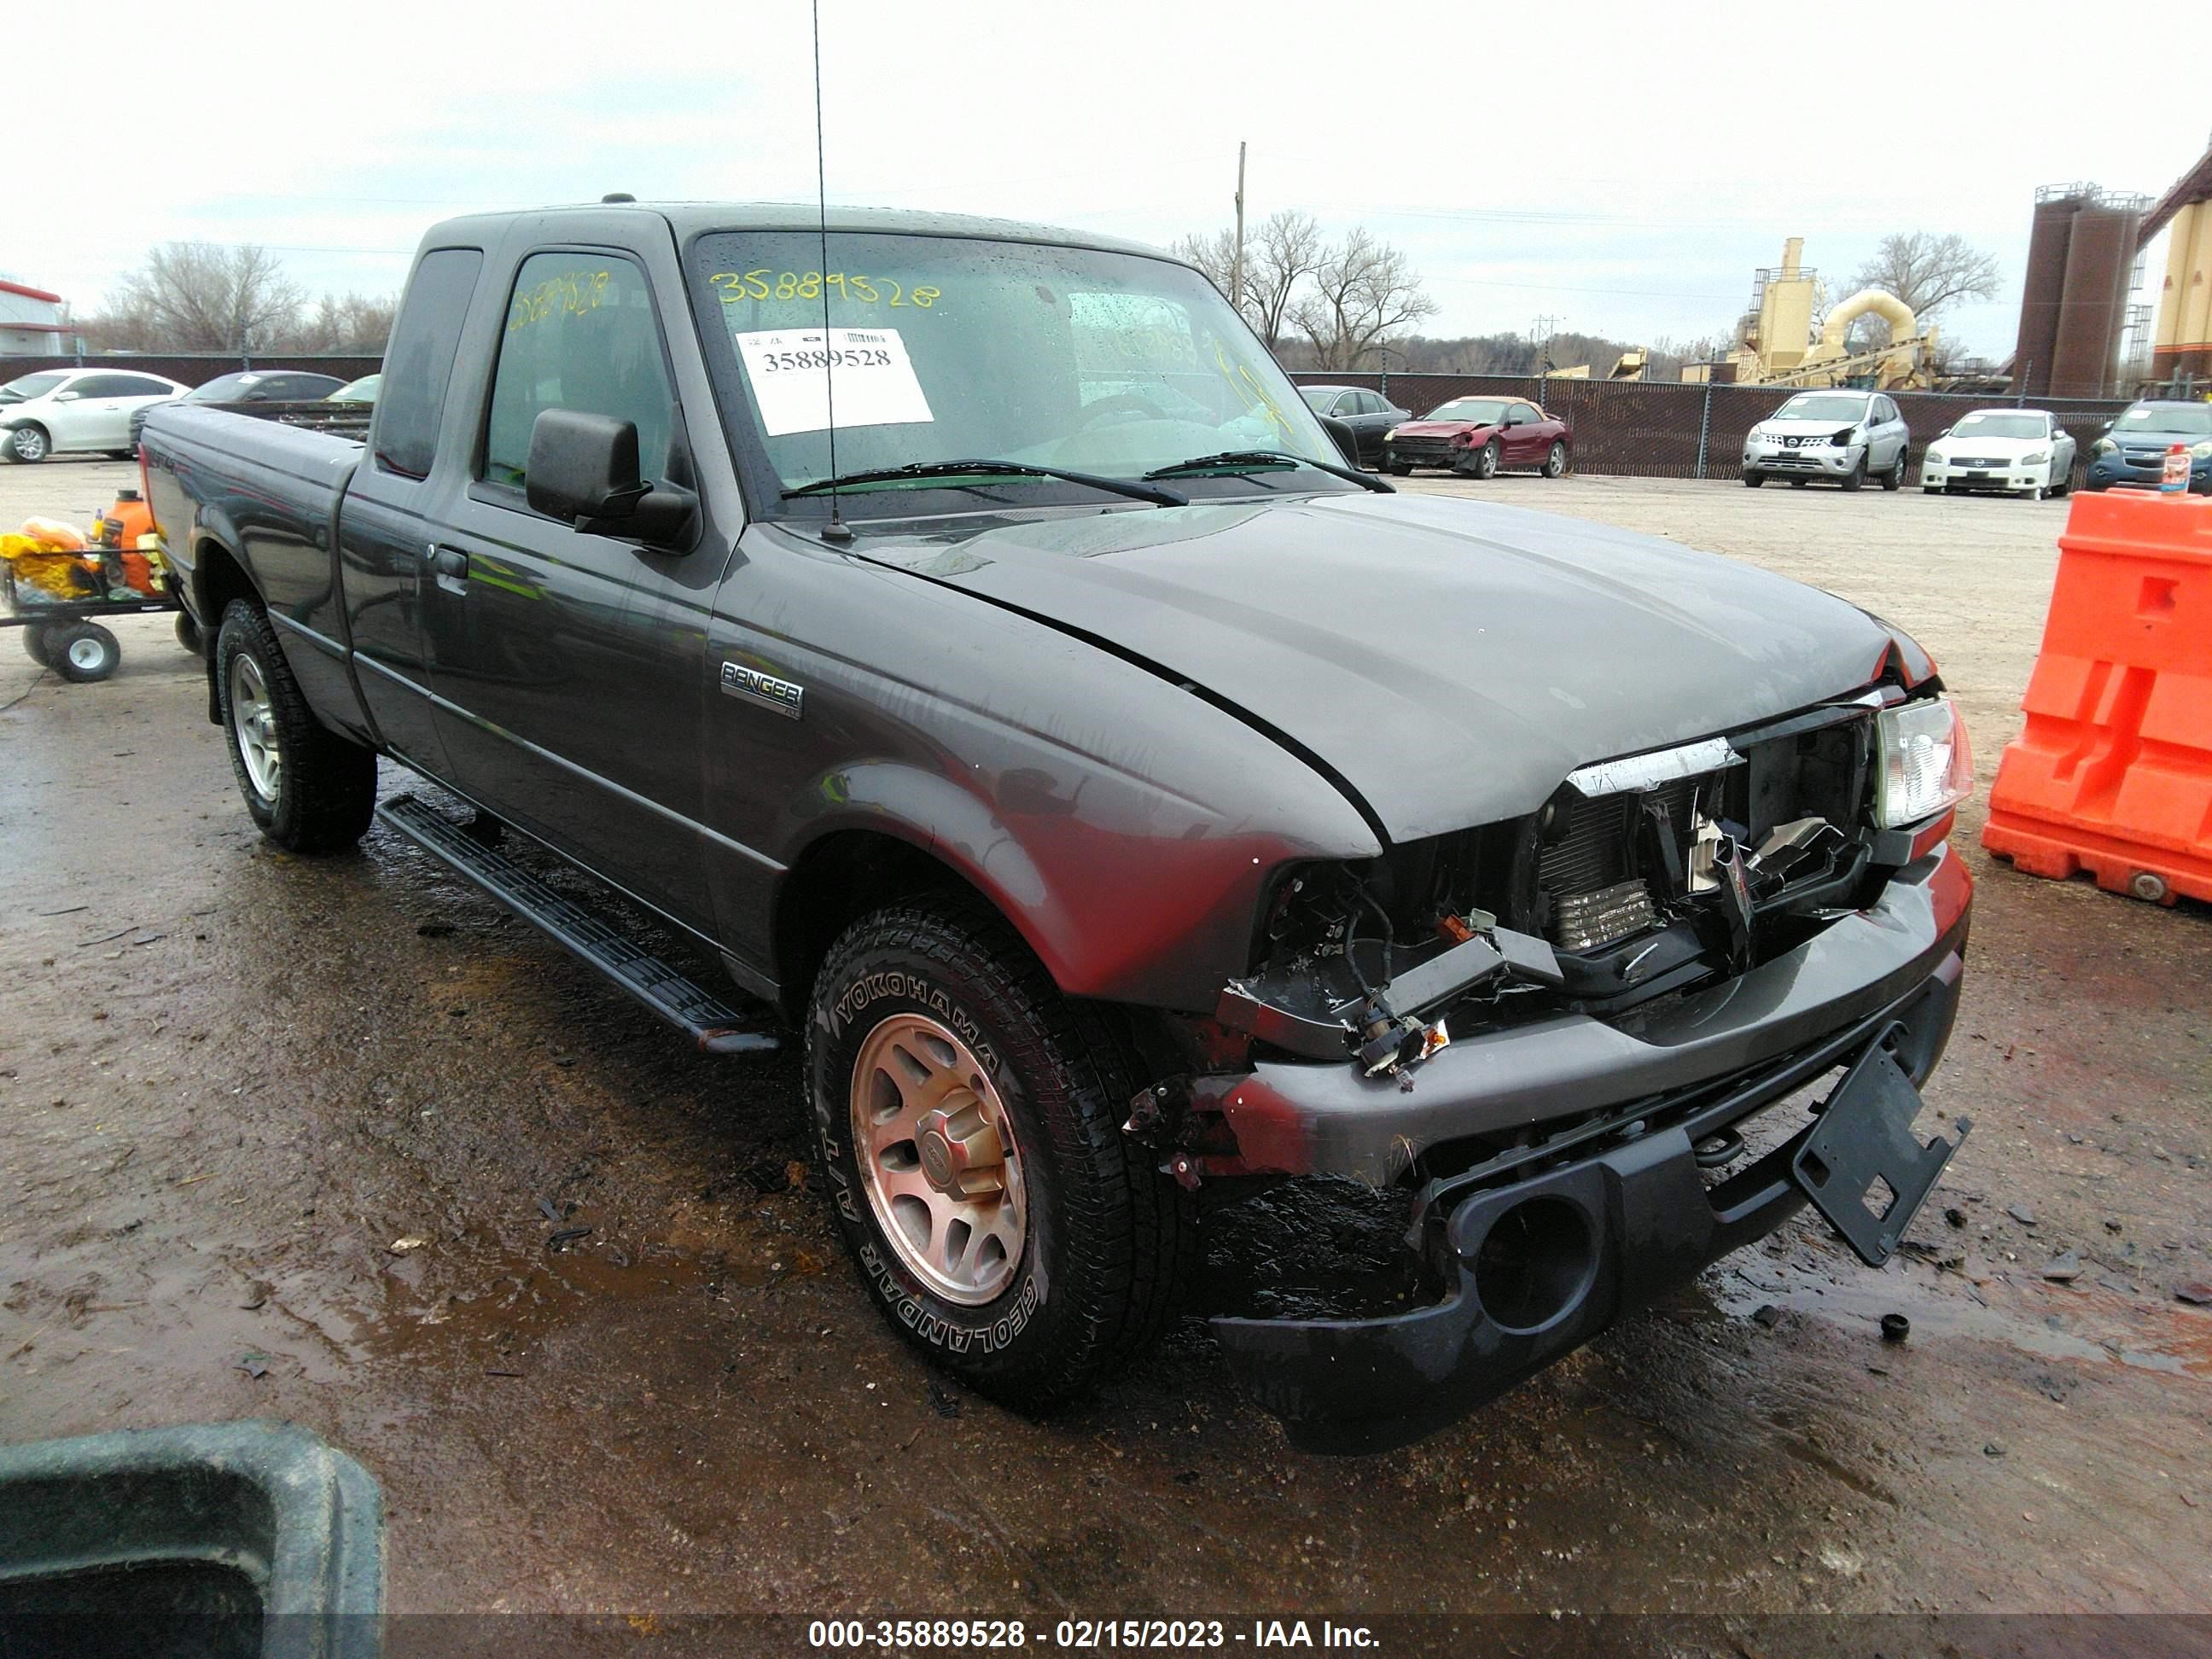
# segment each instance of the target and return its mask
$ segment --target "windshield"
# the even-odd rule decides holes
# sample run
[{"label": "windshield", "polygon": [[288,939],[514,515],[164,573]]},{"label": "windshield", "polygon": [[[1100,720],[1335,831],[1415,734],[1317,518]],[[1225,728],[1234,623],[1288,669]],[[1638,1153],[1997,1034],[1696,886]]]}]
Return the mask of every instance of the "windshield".
[{"label": "windshield", "polygon": [[1791,420],[1856,422],[1863,418],[1868,411],[1864,398],[1829,394],[1826,395],[1802,395],[1791,398],[1770,419]]},{"label": "windshield", "polygon": [[329,401],[372,403],[375,402],[381,374],[371,374],[343,386],[327,394]]},{"label": "windshield", "polygon": [[[694,301],[719,323],[714,366],[728,404],[746,422],[785,491],[830,477],[830,373],[835,373],[836,475],[952,460],[997,459],[1127,479],[1193,458],[1235,450],[1279,450],[1334,465],[1338,451],[1277,365],[1201,275],[1168,261],[1097,250],[924,235],[831,234],[825,279],[821,242],[812,233],[710,233],[692,246]],[[1048,479],[1008,479],[991,483],[990,493],[1021,501],[1097,497]],[[1287,488],[1279,474],[1197,482],[1207,493]],[[947,488],[945,479],[905,479],[861,486],[864,494]],[[1302,470],[1299,489],[1346,488]],[[823,339],[825,297],[831,337]]]},{"label": "windshield", "polygon": [[2034,440],[2049,435],[2044,417],[2033,415],[1999,413],[1989,414],[1978,413],[1964,416],[1953,428],[1954,436]]},{"label": "windshield", "polygon": [[1484,424],[1497,424],[1502,420],[1506,405],[1506,400],[1485,398],[1462,398],[1449,402],[1431,410],[1425,419],[1439,422],[1466,422]]},{"label": "windshield", "polygon": [[184,401],[218,401],[240,398],[263,378],[257,374],[240,373],[221,376],[204,383],[185,395]]},{"label": "windshield", "polygon": [[43,396],[60,385],[68,378],[66,371],[34,373],[22,376],[0,387],[0,401],[14,402],[28,400]]},{"label": "windshield", "polygon": [[2188,405],[2137,405],[2130,408],[2115,422],[2116,429],[2125,431],[2151,431],[2192,435],[2212,435],[2212,404]]}]

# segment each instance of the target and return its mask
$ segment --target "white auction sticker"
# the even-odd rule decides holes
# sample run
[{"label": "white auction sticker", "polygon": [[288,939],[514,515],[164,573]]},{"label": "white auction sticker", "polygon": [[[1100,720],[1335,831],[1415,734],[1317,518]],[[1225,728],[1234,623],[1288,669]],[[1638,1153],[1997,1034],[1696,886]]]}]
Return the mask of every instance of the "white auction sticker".
[{"label": "white auction sticker", "polygon": [[832,379],[836,425],[855,427],[934,422],[900,334],[896,329],[841,329],[822,330],[776,330],[738,333],[732,336],[757,400],[767,433],[771,436],[826,429],[830,425]]}]

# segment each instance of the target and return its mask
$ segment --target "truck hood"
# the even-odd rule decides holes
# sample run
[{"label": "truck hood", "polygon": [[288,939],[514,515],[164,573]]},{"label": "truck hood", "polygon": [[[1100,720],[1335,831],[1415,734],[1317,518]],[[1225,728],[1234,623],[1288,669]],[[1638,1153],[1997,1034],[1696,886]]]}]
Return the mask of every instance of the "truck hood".
[{"label": "truck hood", "polygon": [[979,595],[1144,662],[1224,703],[1325,769],[1399,842],[1531,812],[1577,767],[1750,725],[1862,688],[1876,676],[1893,641],[1887,628],[1844,600],[1739,562],[1586,521],[1468,501],[1364,493],[1018,520],[955,520],[862,529],[854,553]]}]

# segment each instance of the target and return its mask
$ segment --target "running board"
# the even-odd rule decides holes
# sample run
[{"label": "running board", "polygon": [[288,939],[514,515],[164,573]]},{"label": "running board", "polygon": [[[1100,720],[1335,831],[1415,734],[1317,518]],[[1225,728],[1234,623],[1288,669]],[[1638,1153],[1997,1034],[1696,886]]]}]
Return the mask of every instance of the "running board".
[{"label": "running board", "polygon": [[773,1052],[781,1046],[776,1035],[748,1027],[738,1011],[538,879],[500,851],[479,842],[448,817],[410,794],[378,805],[375,817],[454,869],[489,895],[611,979],[656,1014],[690,1034],[702,1051],[718,1055]]}]

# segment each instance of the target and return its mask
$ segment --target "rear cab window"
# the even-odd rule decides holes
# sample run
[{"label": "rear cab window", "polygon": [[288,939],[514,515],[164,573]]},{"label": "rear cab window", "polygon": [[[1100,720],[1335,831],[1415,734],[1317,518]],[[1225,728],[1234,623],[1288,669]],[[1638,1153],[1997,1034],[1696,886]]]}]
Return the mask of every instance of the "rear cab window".
[{"label": "rear cab window", "polygon": [[444,406],[464,322],[483,264],[483,252],[474,248],[441,248],[426,252],[417,265],[386,349],[386,366],[392,384],[377,404],[370,445],[378,470],[416,481],[428,477],[435,453]]}]

